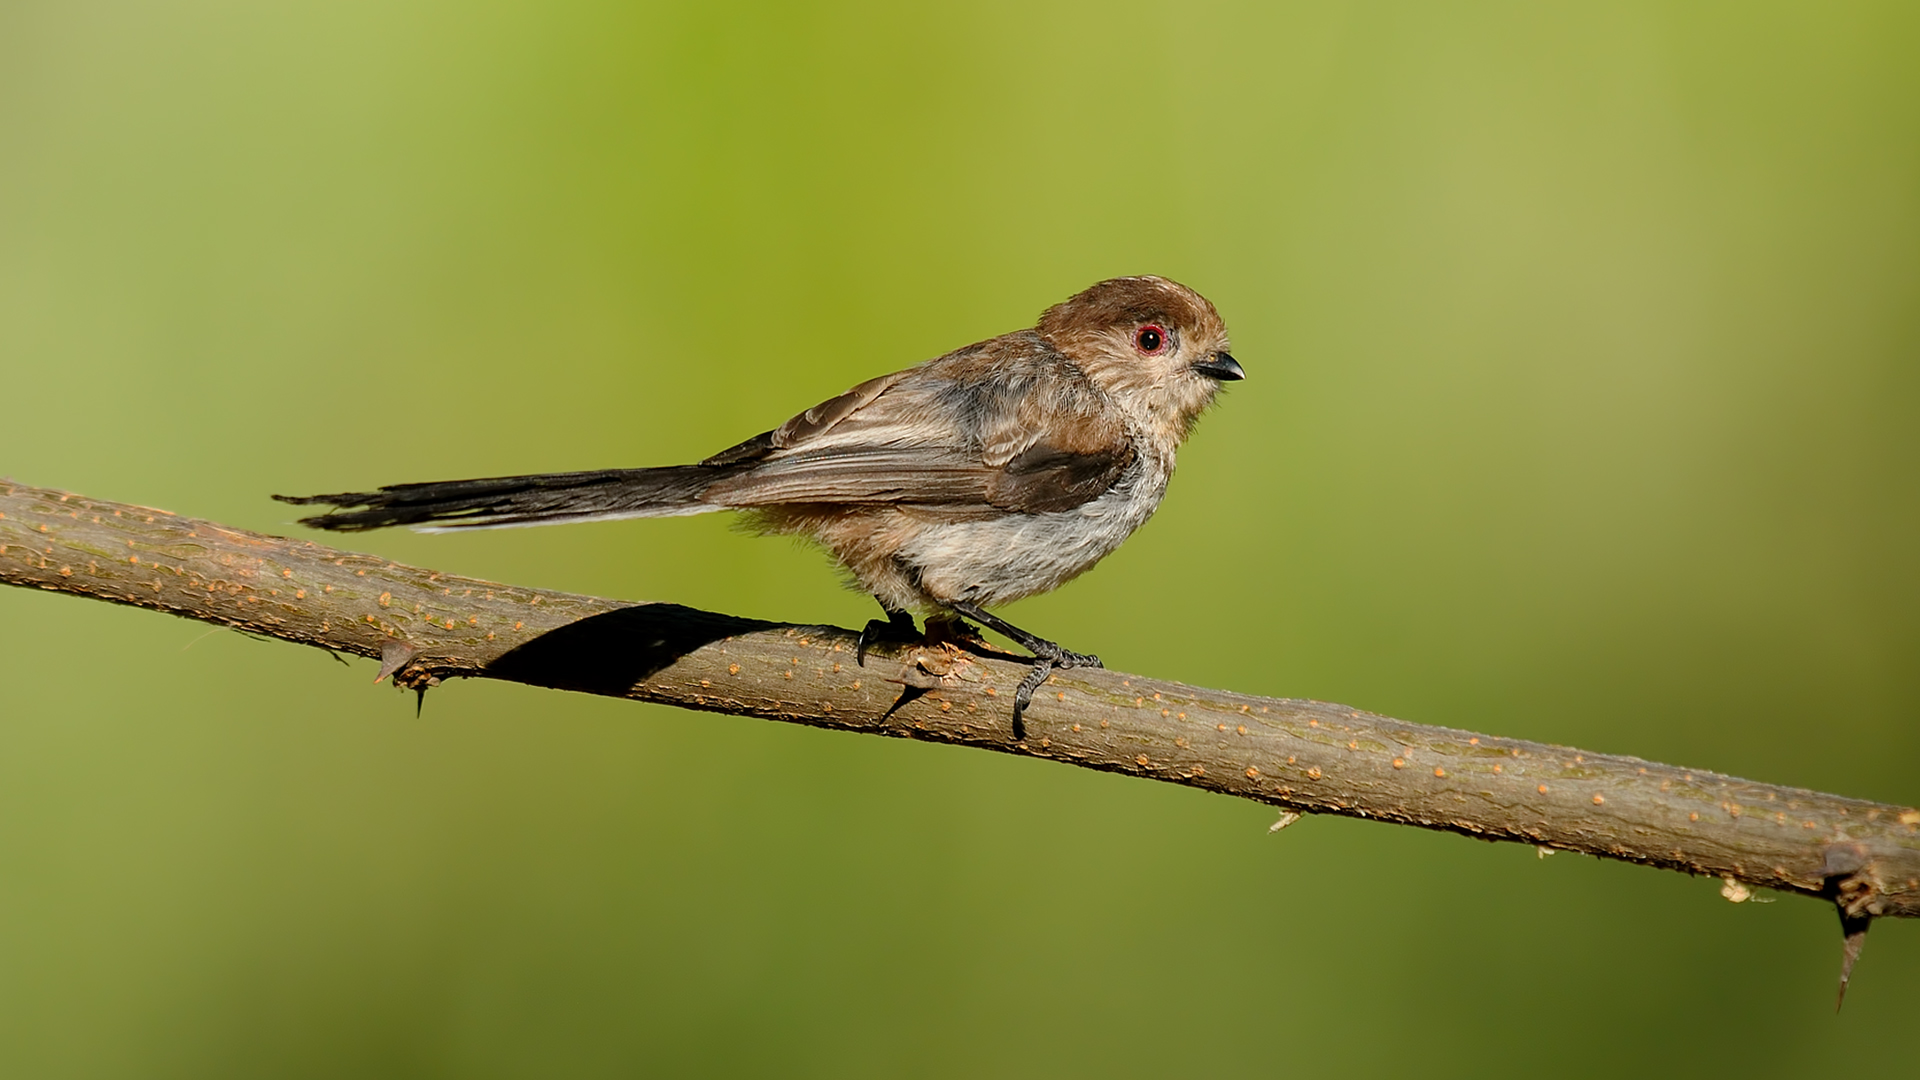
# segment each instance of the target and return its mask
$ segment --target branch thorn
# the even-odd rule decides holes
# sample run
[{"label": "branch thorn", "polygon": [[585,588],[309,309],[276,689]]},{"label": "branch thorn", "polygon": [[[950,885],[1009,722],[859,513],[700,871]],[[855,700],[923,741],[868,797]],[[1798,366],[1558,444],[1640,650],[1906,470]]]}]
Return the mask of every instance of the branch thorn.
[{"label": "branch thorn", "polygon": [[1843,951],[1843,963],[1836,1000],[1836,1014],[1840,1011],[1847,991],[1851,975],[1857,961],[1872,919],[1870,915],[1850,916],[1843,910],[1840,916],[1844,938]]},{"label": "branch thorn", "polygon": [[932,688],[919,686],[909,683],[903,683],[901,693],[878,721],[883,724],[904,706],[911,703],[927,693]]},{"label": "branch thorn", "polygon": [[1282,830],[1301,820],[1303,814],[1293,811],[1282,811],[1277,821],[1270,825],[1268,831],[1271,834]]},{"label": "branch thorn", "polygon": [[411,659],[415,651],[411,644],[397,639],[389,638],[383,641],[381,647],[381,666],[374,681],[376,685],[395,673]]}]

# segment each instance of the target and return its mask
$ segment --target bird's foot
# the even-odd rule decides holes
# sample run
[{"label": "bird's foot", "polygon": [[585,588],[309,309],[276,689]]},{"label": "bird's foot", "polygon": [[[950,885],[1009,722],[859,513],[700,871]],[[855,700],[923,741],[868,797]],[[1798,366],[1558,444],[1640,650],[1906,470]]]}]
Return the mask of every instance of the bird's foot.
[{"label": "bird's foot", "polygon": [[949,601],[944,605],[957,616],[968,617],[1010,638],[1033,654],[1033,666],[1016,687],[1012,719],[1013,732],[1016,740],[1025,740],[1023,717],[1035,691],[1045,682],[1054,668],[1104,667],[1098,656],[1070,651],[1055,643],[1026,632],[971,602],[965,601]]},{"label": "bird's foot", "polygon": [[1045,657],[1036,658],[1032,668],[1016,687],[1012,711],[1012,731],[1016,741],[1024,741],[1026,737],[1023,715],[1030,703],[1035,690],[1046,681],[1055,665],[1052,659]]},{"label": "bird's foot", "polygon": [[1103,663],[1096,654],[1082,654],[1059,648],[1059,655],[1053,658],[1054,665],[1063,668],[1087,667],[1094,668],[1104,668]]},{"label": "bird's foot", "polygon": [[864,666],[865,656],[870,646],[883,642],[907,645],[922,643],[925,639],[916,628],[912,614],[902,611],[888,612],[888,620],[870,619],[858,636],[856,644],[856,661],[859,666]]},{"label": "bird's foot", "polygon": [[1023,717],[1035,691],[1046,682],[1054,668],[1067,669],[1081,667],[1103,668],[1098,655],[1076,653],[1042,639],[1033,643],[1032,651],[1037,654],[1033,666],[1016,687],[1012,713],[1012,727],[1016,741],[1025,740],[1025,731]]}]

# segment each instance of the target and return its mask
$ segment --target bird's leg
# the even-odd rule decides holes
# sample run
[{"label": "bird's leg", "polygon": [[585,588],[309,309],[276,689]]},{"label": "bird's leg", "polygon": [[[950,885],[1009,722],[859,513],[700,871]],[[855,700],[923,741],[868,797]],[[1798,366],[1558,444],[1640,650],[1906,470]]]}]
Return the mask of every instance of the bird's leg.
[{"label": "bird's leg", "polygon": [[964,617],[972,619],[1012,640],[1039,658],[1047,659],[1054,665],[1062,668],[1085,667],[1103,667],[1097,655],[1072,652],[1053,642],[1039,637],[1021,629],[971,603],[956,601],[945,605]]},{"label": "bird's leg", "polygon": [[1072,652],[1051,641],[1037,637],[987,612],[976,605],[964,602],[952,602],[945,605],[952,610],[1004,635],[1034,655],[1034,666],[1016,687],[1012,718],[1015,740],[1025,739],[1023,715],[1038,687],[1043,684],[1053,668],[1103,667],[1097,655]]},{"label": "bird's leg", "polygon": [[856,647],[856,660],[858,665],[864,666],[864,658],[870,645],[883,641],[895,642],[905,644],[917,643],[924,639],[916,629],[913,617],[909,612],[893,609],[881,601],[881,605],[888,618],[884,621],[877,619],[869,620],[858,636]]}]

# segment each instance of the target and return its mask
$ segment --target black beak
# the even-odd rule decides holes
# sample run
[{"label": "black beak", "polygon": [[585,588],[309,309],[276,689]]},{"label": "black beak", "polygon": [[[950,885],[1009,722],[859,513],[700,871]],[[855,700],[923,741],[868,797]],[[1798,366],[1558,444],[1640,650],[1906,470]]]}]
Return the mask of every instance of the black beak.
[{"label": "black beak", "polygon": [[1222,351],[1193,364],[1192,371],[1221,382],[1242,380],[1246,377],[1243,368],[1229,353]]}]

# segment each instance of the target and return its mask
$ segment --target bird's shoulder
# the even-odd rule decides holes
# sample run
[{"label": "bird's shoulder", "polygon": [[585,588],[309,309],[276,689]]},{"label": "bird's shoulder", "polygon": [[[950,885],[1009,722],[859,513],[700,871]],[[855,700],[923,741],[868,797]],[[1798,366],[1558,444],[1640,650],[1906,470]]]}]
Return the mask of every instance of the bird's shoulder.
[{"label": "bird's shoulder", "polygon": [[1136,457],[1125,419],[1078,367],[1035,332],[1025,331],[976,343],[908,369],[870,380],[792,417],[786,423],[708,458],[703,464],[748,466],[751,471],[716,488],[717,497],[752,501],[795,500],[972,503],[1021,513],[1068,509],[1093,499],[1112,486]]},{"label": "bird's shoulder", "polygon": [[702,465],[728,465],[784,455],[788,452],[881,443],[893,445],[909,442],[952,449],[968,447],[978,450],[985,465],[1004,466],[1041,440],[1061,450],[1093,452],[1125,439],[1124,422],[1081,368],[1030,329],[982,341],[903,370],[870,379],[801,412],[780,425],[706,458]]}]

